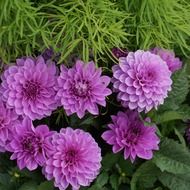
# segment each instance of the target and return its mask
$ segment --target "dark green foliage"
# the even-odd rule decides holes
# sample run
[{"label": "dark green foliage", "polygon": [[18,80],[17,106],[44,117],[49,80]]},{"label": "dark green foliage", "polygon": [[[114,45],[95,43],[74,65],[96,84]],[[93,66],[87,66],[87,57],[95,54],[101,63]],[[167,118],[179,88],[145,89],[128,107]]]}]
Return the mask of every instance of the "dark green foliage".
[{"label": "dark green foliage", "polygon": [[190,189],[190,179],[189,181],[190,176],[189,173],[188,173],[181,175],[175,175],[170,173],[164,172],[166,173],[162,173],[159,177],[160,182],[161,181],[163,185],[167,187],[171,190],[186,190]]},{"label": "dark green foliage", "polygon": [[143,163],[136,171],[133,176],[131,182],[131,190],[142,190],[146,188],[150,188],[154,187],[154,183],[156,182],[157,178],[157,177],[160,173],[160,171],[158,167],[156,167],[156,165],[150,161],[146,161],[148,162]]},{"label": "dark green foliage", "polygon": [[176,174],[181,174],[190,173],[190,161],[189,163],[190,158],[190,154],[189,150],[185,147],[178,143],[173,140],[167,139],[163,139],[163,140],[160,144],[160,150],[154,154],[153,162],[162,170],[160,171],[165,171]]}]

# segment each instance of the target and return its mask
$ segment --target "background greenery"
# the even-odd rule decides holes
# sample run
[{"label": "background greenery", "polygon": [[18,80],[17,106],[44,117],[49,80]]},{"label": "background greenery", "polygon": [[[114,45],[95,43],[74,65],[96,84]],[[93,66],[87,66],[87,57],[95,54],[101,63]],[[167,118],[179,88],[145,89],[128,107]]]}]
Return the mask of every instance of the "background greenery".
[{"label": "background greenery", "polygon": [[[100,174],[91,187],[80,189],[87,190],[186,190],[190,189],[190,159],[189,144],[185,138],[185,129],[188,125],[190,116],[189,93],[189,79],[190,69],[189,65],[190,45],[190,4],[189,0],[119,0],[64,0],[43,0],[39,1],[35,0],[0,0],[0,57],[2,64],[8,64],[15,61],[16,57],[29,55],[36,56],[40,54],[47,48],[52,48],[55,54],[59,54],[57,59],[58,63],[69,64],[72,57],[77,57],[87,61],[93,59],[98,65],[103,67],[104,73],[111,76],[111,67],[117,60],[111,55],[111,49],[114,47],[126,48],[130,50],[147,49],[157,46],[170,49],[174,49],[177,54],[183,61],[184,68],[173,75],[173,83],[172,90],[165,102],[158,110],[153,110],[147,114],[158,126],[157,132],[161,139],[160,150],[155,152],[153,160],[148,161],[144,161],[138,158],[133,165],[127,160],[123,160],[123,154],[113,154],[110,147],[100,137],[102,133],[106,128],[106,124],[110,122],[110,115],[116,114],[118,110],[122,109],[116,101],[115,95],[110,96],[107,102],[108,106],[101,109],[101,114],[98,118],[87,114],[84,119],[80,120],[74,115],[67,118],[62,109],[56,110],[51,117],[46,118],[40,121],[35,121],[35,124],[45,123],[53,129],[58,130],[62,127],[70,126],[74,128],[81,128],[91,133],[101,147],[103,156],[102,169]],[[0,154],[0,190],[55,190],[52,182],[46,181],[42,174],[40,169],[33,172],[25,170],[19,171],[15,162],[9,160],[9,153]]]}]

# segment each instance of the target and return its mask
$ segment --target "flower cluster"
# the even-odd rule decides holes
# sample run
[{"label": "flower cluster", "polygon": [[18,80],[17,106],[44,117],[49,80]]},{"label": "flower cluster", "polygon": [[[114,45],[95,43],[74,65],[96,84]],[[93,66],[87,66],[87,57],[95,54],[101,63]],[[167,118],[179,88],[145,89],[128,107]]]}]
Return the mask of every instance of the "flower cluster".
[{"label": "flower cluster", "polygon": [[[0,94],[0,152],[7,151],[12,153],[10,160],[17,160],[17,164],[20,169],[26,168],[30,170],[34,170],[41,165],[43,173],[48,180],[54,179],[54,185],[61,190],[65,190],[69,186],[77,190],[82,186],[89,186],[92,181],[96,178],[100,171],[101,165],[101,150],[98,145],[90,134],[79,129],[63,128],[58,132],[50,130],[47,125],[43,125],[33,126],[33,120],[39,120],[49,115],[61,105],[68,116],[75,113],[80,119],[88,112],[94,115],[99,115],[99,106],[106,106],[106,97],[112,93],[108,86],[110,82],[110,77],[103,75],[101,68],[96,68],[94,62],[84,63],[79,59],[71,69],[63,65],[60,68],[60,73],[54,62],[50,61],[53,52],[49,49],[44,55],[36,58],[26,57],[17,59],[15,64],[6,68],[1,77]],[[117,92],[117,98],[127,111],[123,112],[119,111],[117,114],[112,116],[112,123],[108,125],[110,129],[102,134],[102,138],[109,144],[113,146],[113,152],[116,153],[123,150],[125,159],[129,158],[133,163],[137,156],[144,159],[151,159],[153,156],[153,151],[158,150],[159,139],[156,135],[156,126],[152,126],[146,127],[137,113],[143,111],[147,112],[153,108],[157,108],[163,102],[171,88],[172,81],[171,74],[181,67],[181,62],[175,55],[168,51],[159,49],[155,49],[147,52],[139,50],[135,52],[121,52],[117,49],[112,51],[119,60],[119,64],[112,67],[113,77],[112,79],[114,91]]]}]

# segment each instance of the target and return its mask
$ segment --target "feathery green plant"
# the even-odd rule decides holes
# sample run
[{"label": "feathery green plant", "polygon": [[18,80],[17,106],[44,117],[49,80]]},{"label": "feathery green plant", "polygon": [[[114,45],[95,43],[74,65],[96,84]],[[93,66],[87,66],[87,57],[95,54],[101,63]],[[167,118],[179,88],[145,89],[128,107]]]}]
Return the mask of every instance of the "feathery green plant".
[{"label": "feathery green plant", "polygon": [[80,0],[67,0],[62,3],[57,5],[54,3],[49,10],[49,14],[47,14],[48,10],[45,9],[44,15],[48,16],[49,22],[49,27],[52,28],[52,32],[55,43],[51,45],[60,52],[61,50],[61,57],[60,62],[64,60],[74,51],[81,55],[82,60],[88,61],[90,53],[91,53],[96,61],[101,56],[106,53],[109,54],[112,47],[121,47],[125,46],[123,42],[127,40],[127,33],[123,30],[124,22],[129,16],[123,12],[118,10],[117,6],[108,0],[103,1],[99,0],[84,1]]},{"label": "feathery green plant", "polygon": [[112,47],[123,47],[128,37],[124,27],[125,20],[129,17],[126,13],[118,10],[117,6],[109,0],[103,0],[105,1],[97,0],[86,1],[80,0],[67,0],[63,2],[58,0],[52,1],[42,1],[18,0],[0,0],[0,56],[5,63],[15,59],[17,56],[31,55],[51,46],[57,52],[61,52],[60,62],[64,61],[70,54],[74,53],[87,62],[91,54],[96,61],[99,57],[102,61],[105,54],[110,54]]},{"label": "feathery green plant", "polygon": [[42,17],[38,17],[38,13],[39,9],[33,6],[33,5],[30,1],[20,0],[1,0],[0,3],[0,55],[1,59],[5,62],[9,62],[10,60],[14,60],[16,57],[21,56],[30,55],[34,54],[36,49],[43,49],[43,47],[48,46],[52,43],[49,42],[50,36],[50,32],[47,27],[47,21]]},{"label": "feathery green plant", "polygon": [[189,41],[190,37],[190,3],[186,0],[139,0],[124,0],[124,5],[126,5],[121,8],[134,15],[133,19],[128,20],[128,26],[127,31],[134,35],[130,39],[130,44],[128,45],[134,49],[147,49],[152,47],[157,46],[170,49],[179,48],[182,53],[186,55],[190,52],[190,45]]}]

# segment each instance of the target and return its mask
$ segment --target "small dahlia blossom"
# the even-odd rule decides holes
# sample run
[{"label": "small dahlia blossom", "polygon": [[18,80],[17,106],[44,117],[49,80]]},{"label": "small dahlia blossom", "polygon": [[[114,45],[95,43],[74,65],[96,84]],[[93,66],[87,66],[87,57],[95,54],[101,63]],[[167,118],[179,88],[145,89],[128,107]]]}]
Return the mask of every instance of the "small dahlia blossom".
[{"label": "small dahlia blossom", "polygon": [[79,129],[74,130],[70,128],[64,128],[66,129],[61,129],[60,133],[53,136],[52,142],[55,151],[53,153],[46,162],[44,169],[43,167],[43,172],[48,180],[55,179],[54,185],[61,190],[65,190],[70,184],[73,190],[78,190],[82,186],[89,186],[92,181],[96,178],[99,172],[101,165],[101,151],[97,144],[90,134]]},{"label": "small dahlia blossom", "polygon": [[42,54],[42,57],[45,58],[43,59],[47,61],[51,59],[54,55],[55,54],[52,48],[47,48],[47,50],[46,48]]},{"label": "small dahlia blossom", "polygon": [[153,54],[149,52],[139,50],[135,52],[130,52],[127,57],[123,57],[119,58],[119,65],[112,66],[113,74],[113,79],[112,79],[114,90],[118,93],[117,97],[121,102],[124,107],[127,107],[132,110],[136,109],[140,112],[144,110],[147,112],[151,110],[154,106],[156,109],[158,105],[163,104],[165,98],[167,97],[168,91],[170,91],[172,82],[171,77],[171,73],[167,66],[161,58],[157,55]]},{"label": "small dahlia blossom", "polygon": [[37,169],[38,165],[43,166],[46,160],[48,155],[50,154],[52,150],[51,141],[51,137],[53,133],[54,132],[50,132],[48,126],[44,125],[40,125],[35,128],[34,127],[31,120],[27,118],[24,118],[23,122],[19,125],[15,126],[14,133],[10,142],[7,146],[6,148],[9,152],[13,152],[13,153],[10,159],[13,160],[17,159],[17,164],[19,168],[20,169],[27,168],[31,171]]},{"label": "small dahlia blossom", "polygon": [[27,116],[32,120],[36,119],[40,119],[46,116],[51,116],[52,110],[56,109],[56,103],[55,98],[56,92],[54,88],[56,84],[56,66],[52,63],[46,64],[42,56],[39,56],[36,60],[29,58],[17,59],[17,65],[11,66],[4,72],[1,78],[2,79],[2,83],[0,88],[0,92],[2,96],[3,101],[5,101],[9,107],[14,108],[18,115],[23,115]]},{"label": "small dahlia blossom", "polygon": [[85,115],[85,111],[89,111],[92,114],[96,115],[99,113],[97,104],[104,106],[106,106],[106,96],[111,95],[111,90],[107,88],[110,81],[110,78],[106,76],[101,76],[101,69],[96,69],[94,62],[90,62],[86,64],[82,61],[78,60],[73,68],[67,69],[63,64],[61,67],[61,72],[58,78],[58,88],[57,99],[60,99],[63,106],[68,116],[74,113],[76,113],[80,119]]},{"label": "small dahlia blossom", "polygon": [[159,139],[156,135],[156,128],[152,126],[146,127],[142,121],[140,119],[137,113],[132,111],[128,112],[118,112],[116,116],[112,116],[112,121],[114,122],[110,124],[107,126],[111,129],[102,134],[102,138],[109,144],[114,146],[113,147],[112,149],[114,153],[116,153],[122,150],[124,150],[124,158],[126,159],[130,158],[131,162],[134,162],[135,158],[138,157],[145,159],[151,159],[153,156],[153,150],[157,150],[159,149],[158,145],[159,141]]},{"label": "small dahlia blossom", "polygon": [[125,57],[127,56],[129,52],[125,49],[121,48],[113,48],[112,51],[112,53],[116,58]]},{"label": "small dahlia blossom", "polygon": [[4,103],[0,100],[0,152],[4,152],[7,144],[12,137],[12,133],[14,126],[18,124],[20,121],[18,116],[14,111],[14,110],[7,108]]},{"label": "small dahlia blossom", "polygon": [[158,48],[157,47],[151,50],[151,52],[155,54],[160,56],[166,63],[167,64],[170,71],[173,72],[174,72],[182,68],[182,63],[179,58],[175,57],[175,56],[174,52],[173,52],[169,50]]}]

